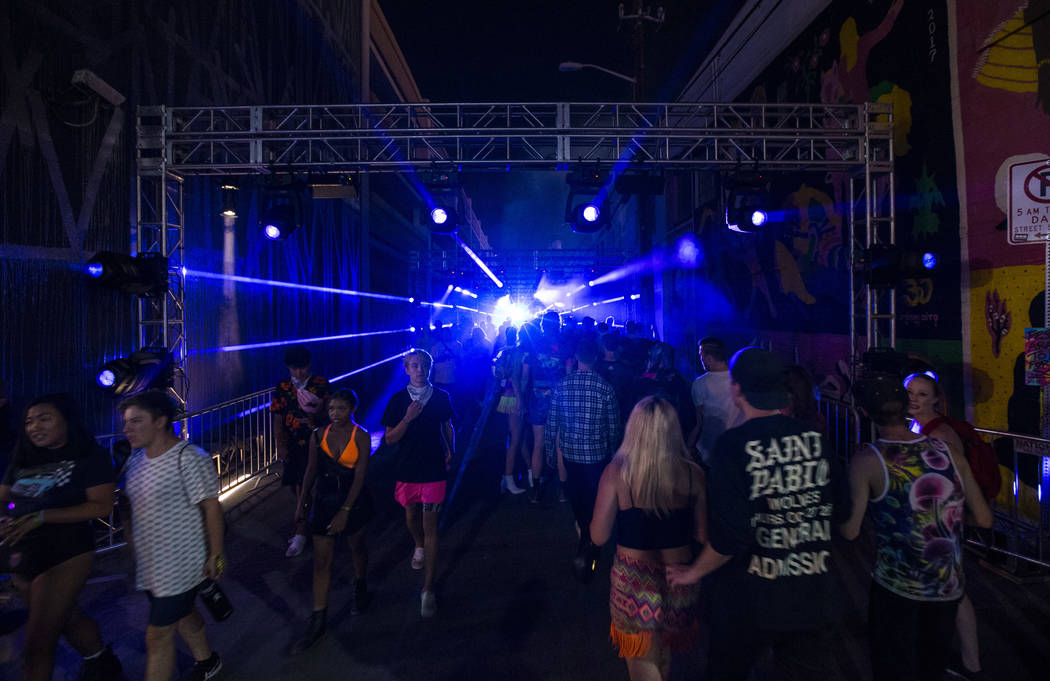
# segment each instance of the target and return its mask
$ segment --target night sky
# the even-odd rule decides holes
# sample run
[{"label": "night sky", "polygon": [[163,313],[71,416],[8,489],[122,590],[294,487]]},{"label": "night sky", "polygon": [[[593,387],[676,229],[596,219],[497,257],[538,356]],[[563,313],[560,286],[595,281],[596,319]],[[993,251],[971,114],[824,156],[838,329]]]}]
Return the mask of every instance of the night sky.
[{"label": "night sky", "polygon": [[[561,74],[557,65],[564,60],[591,63],[632,76],[631,25],[618,21],[617,2],[613,0],[535,0],[528,2],[461,0],[448,3],[420,3],[416,0],[381,0],[381,5],[425,98],[437,102],[531,101],[630,101],[631,84],[594,70]],[[643,98],[649,101],[673,101],[687,78],[693,73],[744,0],[714,2],[701,0],[667,0],[646,5],[665,8],[666,20],[658,30],[651,23],[647,32],[648,85]]]},{"label": "night sky", "polygon": [[[598,101],[630,102],[631,84],[593,69],[566,73],[558,72],[558,63],[565,61],[591,63],[632,76],[633,69],[630,23],[618,21],[618,2],[610,0],[537,0],[526,2],[460,0],[450,3],[420,3],[415,0],[381,0],[381,5],[424,97],[433,102],[541,101],[546,102]],[[492,245],[499,249],[544,249],[559,241],[566,248],[580,247],[592,241],[572,234],[563,219],[567,189],[562,174],[535,172],[466,175],[462,180]],[[673,101],[744,2],[706,2],[699,0],[669,0],[662,3],[667,19],[659,29],[650,24],[647,30],[647,85],[641,98],[648,101]]]}]

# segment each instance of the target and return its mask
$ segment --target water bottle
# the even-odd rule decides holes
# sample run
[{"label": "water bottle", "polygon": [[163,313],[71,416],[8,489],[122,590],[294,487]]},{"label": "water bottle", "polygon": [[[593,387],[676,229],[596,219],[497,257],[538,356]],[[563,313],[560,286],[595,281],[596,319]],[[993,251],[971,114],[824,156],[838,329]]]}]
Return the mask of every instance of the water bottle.
[{"label": "water bottle", "polygon": [[220,622],[228,618],[233,613],[233,605],[228,597],[215,581],[211,580],[206,580],[198,593],[205,606],[215,621]]}]

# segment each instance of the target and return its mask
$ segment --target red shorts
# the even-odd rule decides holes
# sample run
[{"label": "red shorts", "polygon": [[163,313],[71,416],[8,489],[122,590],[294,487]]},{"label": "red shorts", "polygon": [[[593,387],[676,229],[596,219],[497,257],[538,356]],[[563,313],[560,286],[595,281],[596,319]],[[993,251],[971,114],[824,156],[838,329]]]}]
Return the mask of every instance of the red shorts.
[{"label": "red shorts", "polygon": [[398,503],[406,507],[413,504],[436,505],[444,501],[446,492],[446,481],[420,483],[398,482],[395,487],[395,498]]}]

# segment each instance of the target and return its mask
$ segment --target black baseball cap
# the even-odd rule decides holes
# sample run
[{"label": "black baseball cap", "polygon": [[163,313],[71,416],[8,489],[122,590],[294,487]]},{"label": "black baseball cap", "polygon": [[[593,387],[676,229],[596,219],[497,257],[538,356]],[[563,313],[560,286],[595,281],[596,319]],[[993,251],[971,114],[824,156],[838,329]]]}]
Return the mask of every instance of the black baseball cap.
[{"label": "black baseball cap", "polygon": [[756,409],[767,410],[783,409],[788,406],[788,396],[784,381],[784,365],[780,358],[774,354],[756,347],[746,347],[734,354],[730,362],[730,374],[733,381],[738,384],[747,402]]}]

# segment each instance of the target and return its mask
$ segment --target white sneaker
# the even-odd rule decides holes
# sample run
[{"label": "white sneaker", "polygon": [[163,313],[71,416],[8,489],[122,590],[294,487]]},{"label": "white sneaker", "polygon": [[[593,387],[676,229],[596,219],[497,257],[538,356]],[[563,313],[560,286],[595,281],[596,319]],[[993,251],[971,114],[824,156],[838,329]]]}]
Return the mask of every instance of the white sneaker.
[{"label": "white sneaker", "polygon": [[416,547],[411,558],[411,567],[415,570],[421,570],[424,566],[424,549],[421,547]]},{"label": "white sneaker", "polygon": [[513,495],[523,494],[526,490],[518,487],[513,475],[506,475],[502,478],[501,485],[501,491],[508,492]]},{"label": "white sneaker", "polygon": [[296,534],[293,538],[289,540],[289,545],[285,555],[288,558],[296,557],[302,554],[306,544],[306,536],[304,535]]},{"label": "white sneaker", "polygon": [[432,591],[422,591],[421,596],[421,616],[424,618],[429,618],[434,616],[437,610],[436,597]]}]

